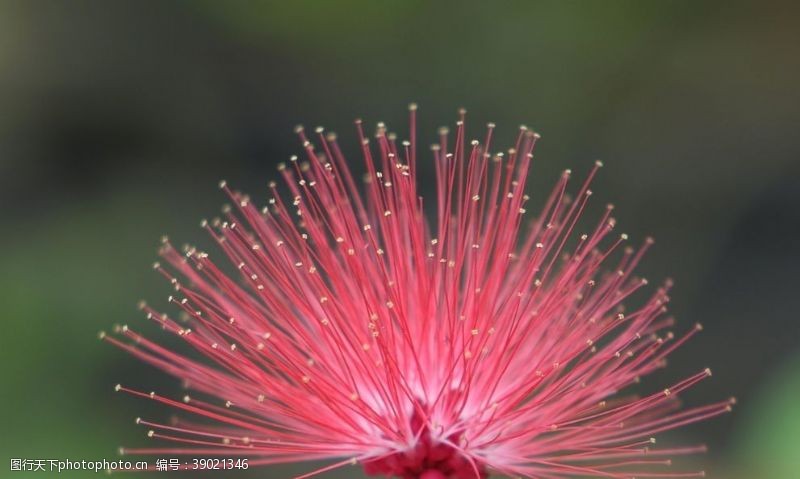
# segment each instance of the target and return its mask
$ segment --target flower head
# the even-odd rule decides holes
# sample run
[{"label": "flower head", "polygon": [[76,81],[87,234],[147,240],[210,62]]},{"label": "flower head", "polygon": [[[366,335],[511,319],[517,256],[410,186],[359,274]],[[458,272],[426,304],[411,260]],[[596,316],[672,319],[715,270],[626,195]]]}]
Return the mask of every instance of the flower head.
[{"label": "flower head", "polygon": [[[222,218],[203,223],[222,254],[185,247],[181,252],[165,239],[155,269],[172,284],[175,316],[141,304],[148,317],[189,345],[182,353],[161,345],[124,326],[103,338],[183,381],[190,392],[181,400],[118,386],[119,390],[167,404],[187,416],[167,424],[139,419],[152,436],[175,444],[156,449],[128,449],[127,453],[212,454],[250,458],[250,465],[326,459],[332,464],[303,478],[350,464],[360,464],[368,474],[420,479],[485,478],[489,472],[527,478],[605,477],[697,477],[703,473],[669,472],[669,456],[701,452],[703,447],[655,448],[653,435],[729,411],[732,400],[681,411],[677,398],[683,391],[711,375],[707,369],[653,393],[635,397],[628,387],[665,364],[665,357],[701,329],[698,325],[678,337],[667,331],[674,324],[666,309],[670,281],[651,289],[634,271],[652,240],[635,249],[626,245],[627,235],[615,234],[611,206],[586,228],[579,219],[592,193],[588,186],[601,165],[598,161],[572,196],[569,169],[562,174],[537,215],[530,215],[525,186],[539,135],[522,126],[513,147],[503,153],[494,149],[492,123],[480,140],[466,141],[465,114],[461,112],[453,142],[444,128],[432,149],[434,178],[421,178],[431,165],[418,166],[415,129],[416,107],[411,105],[409,141],[400,142],[379,123],[374,139],[367,139],[360,121],[356,122],[366,172],[363,185],[354,178],[333,133],[297,131],[305,154],[279,166],[283,187],[270,183],[271,196],[263,209],[222,181],[221,186],[232,202]],[[418,187],[429,182],[436,184],[435,203],[424,202]]]}]

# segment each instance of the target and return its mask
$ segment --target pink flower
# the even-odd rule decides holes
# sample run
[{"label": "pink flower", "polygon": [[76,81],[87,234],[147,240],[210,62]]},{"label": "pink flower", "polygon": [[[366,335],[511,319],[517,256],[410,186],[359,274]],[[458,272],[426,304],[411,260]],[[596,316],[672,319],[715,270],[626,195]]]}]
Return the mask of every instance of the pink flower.
[{"label": "pink flower", "polygon": [[[493,123],[481,139],[467,142],[463,110],[452,143],[445,128],[433,148],[434,179],[423,178],[416,153],[415,106],[410,107],[410,140],[400,143],[379,123],[374,141],[366,138],[360,121],[356,121],[366,172],[363,186],[354,179],[334,134],[317,129],[313,138],[297,127],[306,155],[279,166],[286,192],[271,182],[269,204],[261,210],[245,195],[220,184],[234,204],[221,219],[202,223],[224,254],[209,254],[190,246],[179,251],[166,239],[160,252],[165,262],[154,266],[175,288],[170,300],[180,313],[177,318],[142,304],[147,316],[190,346],[181,352],[160,345],[124,326],[106,340],[178,378],[192,391],[182,401],[118,386],[120,390],[169,405],[196,420],[180,419],[167,424],[137,418],[153,437],[174,442],[170,447],[125,450],[131,454],[194,455],[250,458],[250,465],[330,459],[331,465],[301,477],[307,477],[350,464],[360,464],[368,474],[420,479],[485,478],[491,472],[509,476],[548,479],[572,477],[699,477],[703,472],[671,472],[669,457],[704,451],[704,446],[657,448],[653,435],[730,411],[733,399],[682,411],[677,398],[682,392],[711,375],[707,369],[658,391],[635,397],[631,388],[640,378],[664,366],[667,356],[701,329],[699,325],[676,337],[668,331],[674,320],[666,314],[670,281],[653,290],[633,272],[652,241],[648,239],[638,250],[626,245],[626,234],[615,234],[610,204],[597,222],[585,226],[579,219],[591,195],[589,184],[601,165],[598,161],[572,199],[567,194],[570,170],[561,175],[538,215],[526,213],[529,198],[524,189],[539,135],[522,126],[513,148],[503,153],[493,149]],[[436,187],[435,202],[424,202],[418,187],[433,181]]]}]

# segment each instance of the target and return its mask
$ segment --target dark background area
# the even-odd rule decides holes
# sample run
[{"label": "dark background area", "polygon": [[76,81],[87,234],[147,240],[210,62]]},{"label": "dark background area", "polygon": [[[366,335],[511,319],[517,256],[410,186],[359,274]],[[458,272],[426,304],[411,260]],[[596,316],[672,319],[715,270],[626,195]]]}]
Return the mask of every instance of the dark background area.
[{"label": "dark background area", "polygon": [[[135,306],[140,297],[163,305],[171,289],[150,268],[160,236],[167,233],[178,242],[208,243],[197,222],[216,213],[225,199],[215,187],[221,177],[263,202],[276,164],[301,150],[291,128],[297,123],[337,130],[353,162],[359,159],[352,120],[384,121],[406,135],[406,103],[420,103],[420,144],[433,143],[437,126],[454,123],[458,107],[467,107],[470,131],[477,135],[488,120],[497,123],[501,139],[509,140],[522,122],[543,134],[529,191],[539,201],[562,168],[586,171],[598,157],[607,164],[593,187],[599,204],[615,202],[620,226],[635,240],[652,233],[658,241],[641,269],[654,280],[669,276],[677,280],[671,307],[683,328],[702,321],[706,331],[673,355],[668,374],[644,382],[650,389],[708,366],[715,376],[686,396],[691,405],[736,395],[740,404],[735,414],[684,430],[675,437],[685,443],[707,442],[711,452],[700,459],[712,477],[794,479],[800,467],[800,327],[798,323],[800,204],[800,9],[796,3],[696,1],[600,2],[409,2],[5,1],[0,1],[0,250],[0,375],[0,477],[36,476],[8,470],[9,458],[116,459],[117,447],[146,445],[145,430],[132,424],[135,416],[165,417],[169,411],[112,392],[117,381],[167,393],[179,391],[173,381],[96,339],[96,332],[117,323],[145,323]],[[304,468],[272,468],[224,477],[285,477]],[[354,468],[324,477],[360,477]],[[95,477],[82,471],[68,477]]]}]

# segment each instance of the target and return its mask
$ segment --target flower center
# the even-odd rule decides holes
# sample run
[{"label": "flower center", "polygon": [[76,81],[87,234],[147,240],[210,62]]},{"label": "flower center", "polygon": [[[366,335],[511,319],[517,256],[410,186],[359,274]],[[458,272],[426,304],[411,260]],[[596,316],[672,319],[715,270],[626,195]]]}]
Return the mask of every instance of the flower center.
[{"label": "flower center", "polygon": [[[395,453],[365,462],[363,466],[366,474],[376,476],[395,477],[405,479],[484,479],[488,478],[488,474],[480,464],[473,464],[458,451],[448,444],[433,439],[430,434],[429,429],[425,426],[416,445],[413,449]],[[458,435],[454,435],[449,439],[456,441]]]}]

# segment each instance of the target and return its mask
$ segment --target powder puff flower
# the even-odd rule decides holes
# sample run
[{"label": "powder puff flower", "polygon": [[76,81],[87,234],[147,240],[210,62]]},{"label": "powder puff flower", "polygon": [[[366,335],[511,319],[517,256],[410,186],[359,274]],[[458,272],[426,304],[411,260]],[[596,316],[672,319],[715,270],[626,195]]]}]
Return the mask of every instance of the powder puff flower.
[{"label": "powder puff flower", "polygon": [[[165,238],[155,269],[173,285],[172,314],[141,304],[146,316],[187,344],[185,348],[166,347],[124,326],[102,338],[183,381],[189,392],[182,400],[120,386],[116,389],[162,403],[180,413],[171,423],[137,419],[164,447],[128,450],[124,453],[248,458],[251,466],[311,460],[330,461],[304,478],[356,463],[369,475],[417,479],[485,478],[490,474],[541,479],[577,477],[698,477],[704,473],[672,471],[670,457],[702,452],[703,446],[657,448],[654,435],[730,411],[733,399],[685,410],[679,406],[679,394],[711,375],[707,368],[679,382],[639,396],[639,379],[664,366],[666,357],[701,329],[699,325],[675,336],[666,308],[671,282],[652,288],[634,272],[652,240],[636,248],[626,245],[626,234],[616,234],[611,205],[591,225],[579,220],[591,195],[590,182],[602,165],[598,162],[576,189],[570,188],[570,170],[562,173],[537,214],[531,215],[525,188],[539,135],[522,126],[511,150],[495,150],[492,123],[478,140],[468,141],[463,110],[453,138],[444,127],[432,148],[433,178],[425,178],[417,156],[416,107],[411,105],[409,140],[400,142],[379,123],[374,139],[365,135],[360,121],[355,122],[366,172],[363,183],[355,179],[334,134],[318,128],[312,136],[297,128],[305,154],[279,166],[282,184],[269,183],[270,197],[263,208],[222,182],[220,186],[233,202],[222,218],[202,223],[218,247],[213,254],[189,246],[178,250]],[[423,200],[419,188],[435,184],[435,201]]]}]

